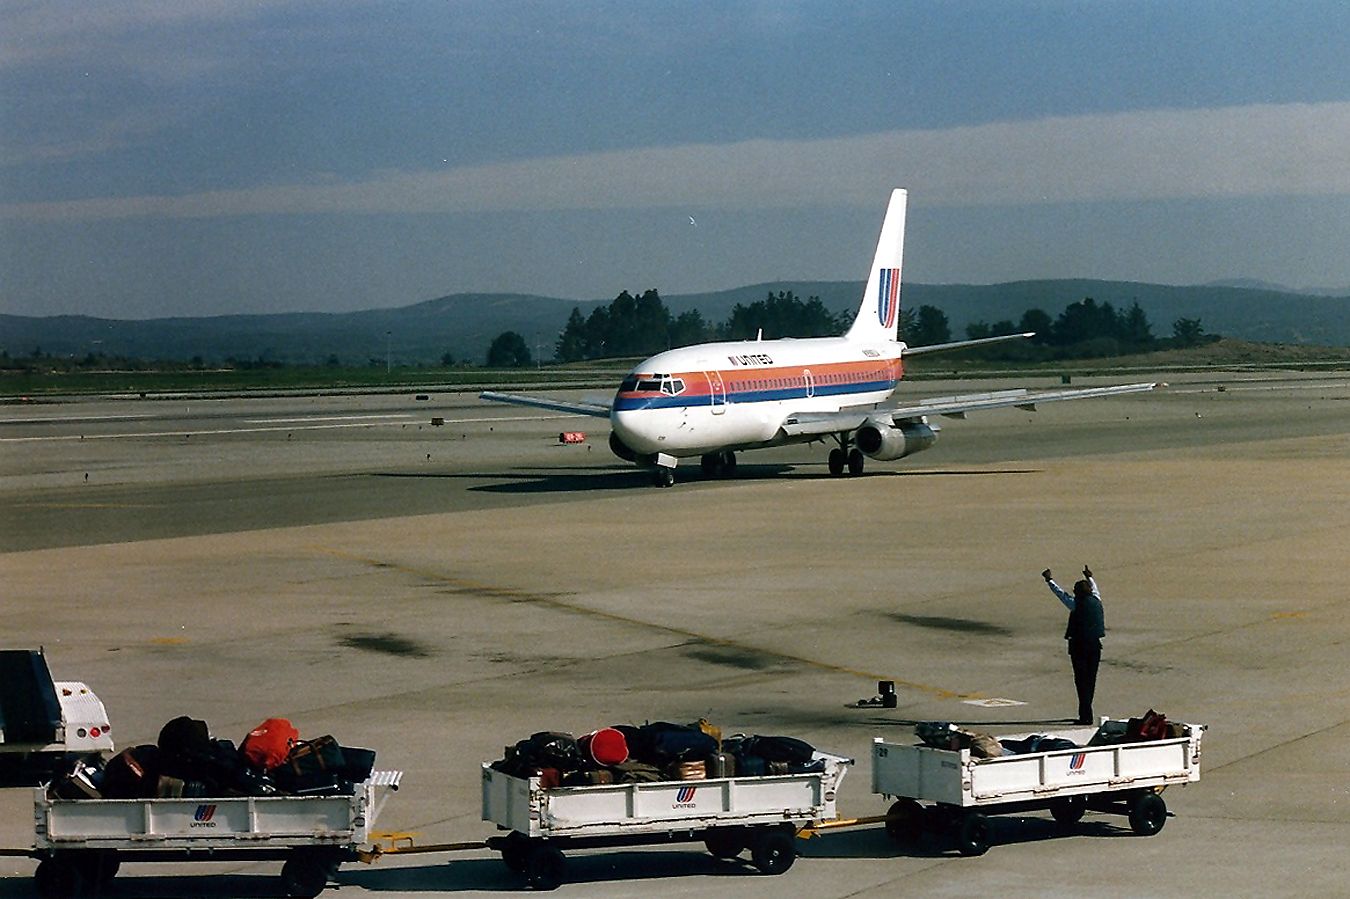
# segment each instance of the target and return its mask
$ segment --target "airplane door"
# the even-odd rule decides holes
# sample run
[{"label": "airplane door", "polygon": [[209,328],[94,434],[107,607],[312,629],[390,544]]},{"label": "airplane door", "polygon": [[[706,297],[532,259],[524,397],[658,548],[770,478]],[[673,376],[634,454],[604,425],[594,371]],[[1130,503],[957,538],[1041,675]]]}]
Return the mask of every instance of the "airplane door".
[{"label": "airplane door", "polygon": [[809,399],[814,396],[814,382],[812,374],[809,369],[803,369],[803,377],[806,388],[806,395]]},{"label": "airplane door", "polygon": [[705,376],[709,382],[711,409],[713,414],[721,414],[725,412],[726,400],[725,386],[719,371],[706,371]]}]

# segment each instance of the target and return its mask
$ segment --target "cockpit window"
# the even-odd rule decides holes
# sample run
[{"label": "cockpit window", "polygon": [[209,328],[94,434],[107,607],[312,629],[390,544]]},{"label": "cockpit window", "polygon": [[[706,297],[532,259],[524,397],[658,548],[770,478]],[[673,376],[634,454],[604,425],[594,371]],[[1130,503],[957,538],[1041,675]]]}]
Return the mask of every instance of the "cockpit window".
[{"label": "cockpit window", "polygon": [[630,375],[623,380],[619,388],[621,392],[657,392],[670,396],[675,396],[684,392],[686,386],[684,381],[669,374],[656,373],[645,375]]}]

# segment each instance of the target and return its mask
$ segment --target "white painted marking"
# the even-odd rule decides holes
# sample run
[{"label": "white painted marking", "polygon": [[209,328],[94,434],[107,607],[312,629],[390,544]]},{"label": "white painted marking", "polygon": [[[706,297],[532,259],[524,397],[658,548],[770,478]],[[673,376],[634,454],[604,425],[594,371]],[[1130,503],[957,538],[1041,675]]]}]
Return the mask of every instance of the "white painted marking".
[{"label": "white painted marking", "polygon": [[988,699],[966,700],[963,703],[984,708],[1000,708],[1026,705],[1026,702],[1003,698],[992,698]]},{"label": "white painted marking", "polygon": [[409,413],[392,413],[388,414],[365,414],[330,416],[314,416],[285,418],[245,419],[250,424],[278,424],[324,422],[352,422],[368,420],[380,420],[399,419],[408,420],[420,417]]},{"label": "white painted marking", "polygon": [[[107,434],[0,437],[0,443],[20,443],[115,439],[157,438],[170,437],[227,435],[257,433],[360,428],[393,427],[401,422],[395,421],[360,421],[328,424],[214,429],[207,430],[193,429],[180,429],[168,431],[142,432]],[[482,418],[447,419],[445,424],[524,421],[539,421],[587,417],[573,414],[561,415],[492,417]]]}]

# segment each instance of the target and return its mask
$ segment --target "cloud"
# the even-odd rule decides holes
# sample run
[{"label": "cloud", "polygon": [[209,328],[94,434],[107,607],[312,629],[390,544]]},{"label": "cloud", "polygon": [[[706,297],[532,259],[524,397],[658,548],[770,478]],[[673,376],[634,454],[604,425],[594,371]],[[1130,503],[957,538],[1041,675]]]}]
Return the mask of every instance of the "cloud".
[{"label": "cloud", "polygon": [[153,195],[0,205],[0,216],[11,219],[78,221],[135,217],[202,218],[289,214],[407,214],[544,210],[674,208],[798,208],[812,206],[870,206],[893,185],[908,186],[915,202],[933,206],[969,206],[1164,199],[1350,194],[1350,102],[1145,111],[1045,119],[932,130],[909,130],[833,139],[699,144],[547,158],[435,171],[384,172],[353,182],[322,181],[180,195]]}]

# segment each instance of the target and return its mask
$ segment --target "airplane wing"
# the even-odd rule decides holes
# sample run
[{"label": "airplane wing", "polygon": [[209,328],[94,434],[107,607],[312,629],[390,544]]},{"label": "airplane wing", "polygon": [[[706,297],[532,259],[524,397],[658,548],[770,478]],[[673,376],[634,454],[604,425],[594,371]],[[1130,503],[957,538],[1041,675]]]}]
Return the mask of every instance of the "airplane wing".
[{"label": "airplane wing", "polygon": [[480,399],[488,401],[506,403],[603,418],[610,418],[611,407],[607,404],[579,402],[488,391],[480,393]]},{"label": "airplane wing", "polygon": [[916,347],[905,346],[902,352],[902,357],[907,357],[930,353],[947,352],[1013,340],[1030,338],[1036,335],[1034,331],[1018,333],[978,339],[959,341]]},{"label": "airplane wing", "polygon": [[856,429],[869,419],[888,418],[895,424],[928,415],[962,418],[969,412],[1011,407],[1033,412],[1040,403],[1114,396],[1149,391],[1163,385],[1156,382],[1065,390],[1033,391],[1023,388],[992,392],[923,399],[911,405],[899,406],[883,405],[847,408],[834,413],[807,413],[789,416],[782,427],[788,435],[828,434]]}]

